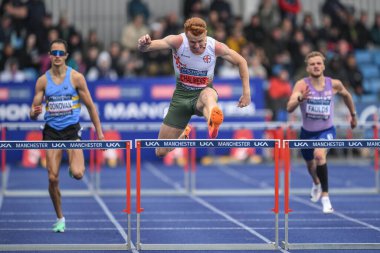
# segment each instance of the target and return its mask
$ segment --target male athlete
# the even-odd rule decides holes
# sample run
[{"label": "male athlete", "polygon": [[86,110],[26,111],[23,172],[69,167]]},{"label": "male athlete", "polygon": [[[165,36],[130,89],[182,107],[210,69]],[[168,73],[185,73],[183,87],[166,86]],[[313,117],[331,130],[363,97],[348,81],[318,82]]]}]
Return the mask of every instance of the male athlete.
[{"label": "male athlete", "polygon": [[[334,95],[338,94],[342,96],[343,100],[351,115],[350,123],[352,128],[356,127],[357,123],[355,107],[351,95],[343,85],[341,81],[324,76],[325,65],[324,64],[325,57],[319,52],[314,51],[308,54],[305,59],[306,67],[309,76],[296,82],[291,96],[287,105],[287,110],[290,114],[300,105],[303,122],[300,135],[300,139],[326,139],[330,140],[336,138],[336,131],[333,124],[334,108]],[[328,175],[327,162],[326,158],[328,150],[324,148],[317,148],[315,149],[301,149],[302,156],[306,162],[309,173],[313,180],[313,184],[311,192],[311,202],[317,202],[321,198],[324,213],[332,213],[334,210],[329,199],[328,188]]]},{"label": "male athlete", "polygon": [[[79,118],[81,106],[80,102],[84,103],[88,110],[91,119],[95,127],[99,141],[104,139],[100,121],[85,80],[82,74],[74,70],[66,65],[65,61],[68,57],[66,41],[59,39],[51,42],[50,47],[50,52],[51,68],[36,81],[35,94],[31,108],[30,117],[34,121],[42,111],[42,103],[45,96],[45,105],[46,111],[44,116],[45,122],[45,126],[43,130],[43,140],[81,140],[81,127],[79,124]],[[63,150],[46,150],[46,155],[49,183],[49,193],[57,215],[57,220],[53,227],[53,232],[64,232],[65,228],[65,220],[61,206],[61,196],[59,186],[59,171]],[[69,149],[67,151],[69,162],[69,172],[71,176],[78,180],[83,177],[85,169],[83,149]]]},{"label": "male athlete", "polygon": [[[217,138],[219,128],[223,121],[223,113],[217,104],[218,95],[213,86],[214,71],[216,58],[220,57],[239,67],[240,76],[242,81],[242,95],[239,100],[237,107],[244,107],[249,105],[251,101],[249,78],[247,62],[242,56],[224,44],[212,38],[207,36],[207,26],[205,21],[197,17],[187,19],[184,25],[184,33],[177,35],[170,35],[162,39],[156,40],[152,40],[148,34],[141,37],[138,41],[138,49],[142,52],[171,49],[173,57],[173,65],[176,77],[176,88],[172,98],[168,112],[159,131],[158,139],[167,139],[188,138],[191,129],[187,125],[193,115],[203,116],[207,119],[209,138]],[[156,155],[160,157],[164,156],[173,149],[171,148],[156,148]]]}]

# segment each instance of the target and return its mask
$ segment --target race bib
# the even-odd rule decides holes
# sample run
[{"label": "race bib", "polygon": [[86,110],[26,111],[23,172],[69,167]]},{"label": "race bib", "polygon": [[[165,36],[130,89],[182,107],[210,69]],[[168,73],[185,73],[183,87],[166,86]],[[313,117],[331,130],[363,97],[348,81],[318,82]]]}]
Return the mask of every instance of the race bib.
[{"label": "race bib", "polygon": [[329,119],[330,115],[331,103],[331,99],[323,99],[315,100],[311,99],[307,101],[306,110],[306,117],[312,119],[321,119],[325,120]]},{"label": "race bib", "polygon": [[73,103],[71,94],[68,96],[62,96],[56,97],[58,96],[53,96],[49,97],[49,99],[47,103],[47,110],[50,114],[52,116],[59,116],[68,115],[72,114]]}]

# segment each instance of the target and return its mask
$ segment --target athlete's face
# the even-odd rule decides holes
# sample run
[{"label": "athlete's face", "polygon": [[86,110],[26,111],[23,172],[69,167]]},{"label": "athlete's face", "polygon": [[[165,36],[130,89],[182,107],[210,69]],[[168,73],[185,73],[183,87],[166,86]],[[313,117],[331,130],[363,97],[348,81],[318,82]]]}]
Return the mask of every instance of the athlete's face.
[{"label": "athlete's face", "polygon": [[316,78],[322,76],[325,69],[325,67],[323,59],[321,56],[315,56],[313,57],[308,59],[307,64],[306,70],[311,77]]},{"label": "athlete's face", "polygon": [[59,66],[64,65],[68,55],[65,48],[64,44],[60,43],[54,43],[51,47],[51,49],[49,53],[51,61],[54,66]]},{"label": "athlete's face", "polygon": [[205,51],[207,39],[207,32],[204,33],[198,36],[193,35],[191,32],[187,32],[186,35],[188,39],[191,52],[197,55],[199,55],[203,53]]}]

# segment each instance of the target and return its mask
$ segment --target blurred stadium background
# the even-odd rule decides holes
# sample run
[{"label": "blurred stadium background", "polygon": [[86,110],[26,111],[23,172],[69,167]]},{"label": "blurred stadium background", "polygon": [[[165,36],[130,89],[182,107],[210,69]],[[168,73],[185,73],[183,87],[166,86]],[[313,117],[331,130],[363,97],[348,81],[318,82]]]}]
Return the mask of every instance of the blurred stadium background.
[{"label": "blurred stadium background", "polygon": [[[380,82],[380,2],[374,0],[185,0],[74,0],[1,0],[0,5],[0,116],[3,140],[35,140],[41,138],[40,126],[43,122],[41,117],[37,123],[29,120],[28,116],[36,79],[51,66],[47,55],[49,42],[57,38],[68,40],[70,57],[66,63],[85,75],[92,95],[98,107],[101,119],[109,139],[155,138],[174,88],[172,61],[169,51],[140,54],[136,49],[137,39],[148,32],[154,39],[182,32],[183,21],[190,16],[201,16],[208,21],[208,34],[223,42],[244,56],[249,65],[252,90],[252,105],[243,109],[237,109],[236,104],[242,90],[237,69],[222,61],[217,62],[215,85],[220,95],[220,103],[225,113],[226,120],[220,138],[259,138],[296,137],[294,131],[299,123],[299,112],[288,115],[284,109],[294,82],[305,75],[304,56],[312,50],[319,50],[327,56],[325,75],[340,79],[352,93],[357,107],[361,127],[352,132],[347,129],[347,113],[341,101],[337,101],[336,122],[339,128],[339,138],[375,138],[371,123],[378,122]],[[194,117],[192,123],[197,129],[197,138],[206,138],[204,119]],[[265,155],[251,151],[234,156],[238,159],[249,159],[253,154],[256,162],[265,160]],[[25,154],[15,152],[7,158],[9,162],[23,161]],[[89,118],[84,107],[81,120],[84,126],[89,126]],[[350,155],[372,156],[366,152],[361,151]],[[275,129],[282,125],[284,132],[280,135]],[[92,138],[89,130],[85,132],[84,139]],[[347,156],[346,151],[338,156]],[[42,154],[37,154],[38,161]]]}]

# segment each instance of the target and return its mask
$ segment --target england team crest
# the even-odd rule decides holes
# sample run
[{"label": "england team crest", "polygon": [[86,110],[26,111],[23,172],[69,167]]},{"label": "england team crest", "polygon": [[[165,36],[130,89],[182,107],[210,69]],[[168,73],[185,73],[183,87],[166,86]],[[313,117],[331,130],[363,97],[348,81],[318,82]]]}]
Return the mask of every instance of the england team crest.
[{"label": "england team crest", "polygon": [[206,63],[210,63],[211,61],[211,56],[210,55],[206,55],[203,57],[203,61]]}]

